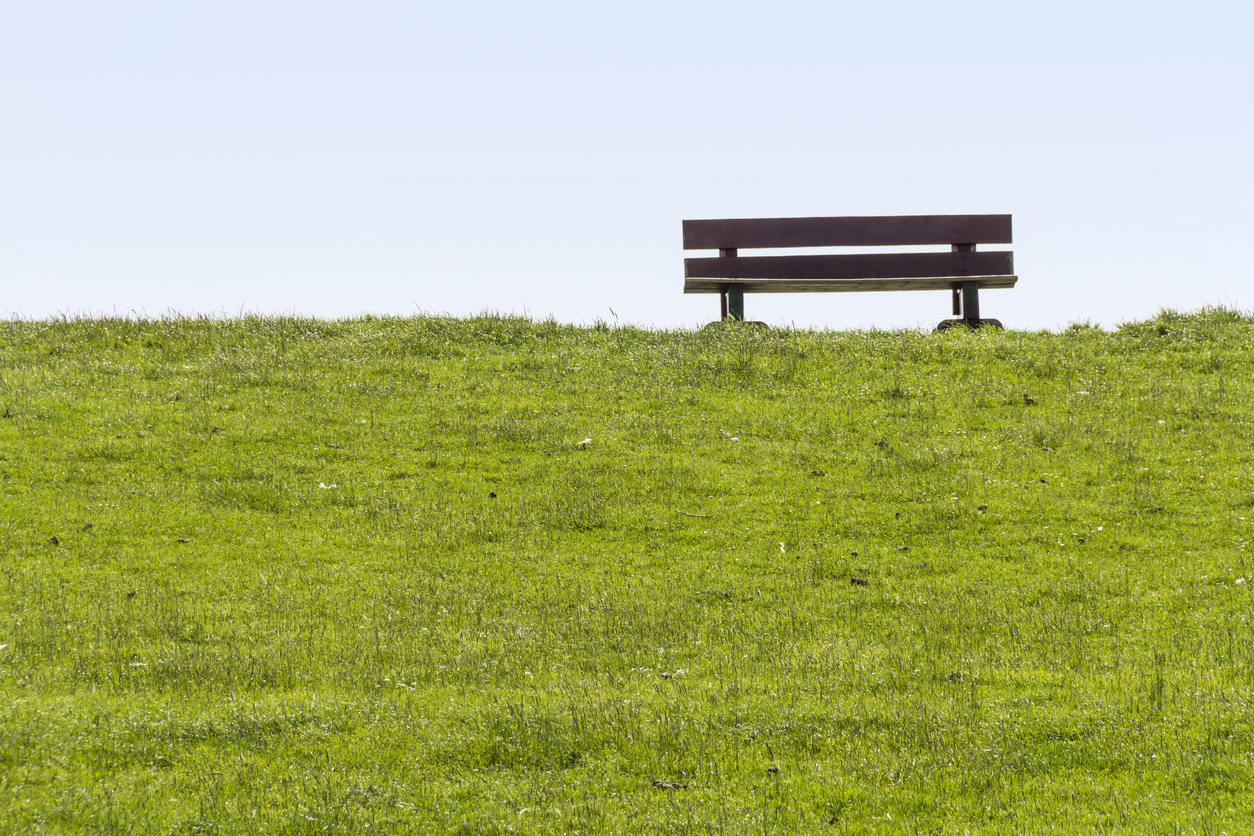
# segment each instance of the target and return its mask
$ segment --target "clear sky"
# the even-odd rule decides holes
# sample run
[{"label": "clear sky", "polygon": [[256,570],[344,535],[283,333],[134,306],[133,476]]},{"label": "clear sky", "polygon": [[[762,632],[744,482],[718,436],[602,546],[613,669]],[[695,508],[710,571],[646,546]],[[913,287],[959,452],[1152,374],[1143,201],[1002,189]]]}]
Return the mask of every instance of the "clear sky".
[{"label": "clear sky", "polygon": [[[695,327],[717,317],[717,297],[682,295],[682,218],[1011,212],[1018,287],[981,294],[983,312],[1017,328],[1059,328],[1079,319],[1106,325],[1211,303],[1253,309],[1254,5],[1247,3],[1063,2],[473,2],[76,2],[0,0],[0,315],[291,313],[327,317],[380,314],[511,312],[581,324],[600,319],[660,327]],[[748,295],[746,314],[769,323],[832,328],[930,326],[950,314],[947,293]]]}]

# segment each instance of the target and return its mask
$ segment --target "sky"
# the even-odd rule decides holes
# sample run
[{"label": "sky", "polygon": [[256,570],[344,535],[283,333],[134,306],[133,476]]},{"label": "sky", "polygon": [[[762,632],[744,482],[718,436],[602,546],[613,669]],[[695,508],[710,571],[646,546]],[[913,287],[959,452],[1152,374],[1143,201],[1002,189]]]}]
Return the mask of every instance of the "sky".
[{"label": "sky", "polygon": [[[1254,149],[1254,5],[1233,3],[975,2],[495,2],[77,2],[0,0],[0,316],[13,317],[287,314],[328,318],[381,315],[510,313],[574,323],[694,329],[718,317],[717,296],[682,294],[684,256],[680,231],[686,218],[1012,213],[1017,287],[981,293],[981,311],[1013,328],[1058,329],[1083,321],[1105,326],[1208,305],[1253,309]],[[810,328],[929,328],[950,314],[947,292],[748,295],[745,315],[769,324]]]}]

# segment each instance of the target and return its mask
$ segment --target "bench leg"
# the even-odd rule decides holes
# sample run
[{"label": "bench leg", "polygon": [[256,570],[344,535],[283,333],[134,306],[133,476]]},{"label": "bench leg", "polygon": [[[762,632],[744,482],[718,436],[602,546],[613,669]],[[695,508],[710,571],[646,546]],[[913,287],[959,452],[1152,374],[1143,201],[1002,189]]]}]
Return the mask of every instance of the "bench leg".
[{"label": "bench leg", "polygon": [[985,325],[1004,330],[1000,322],[994,319],[985,320],[981,318],[980,313],[978,294],[978,282],[968,281],[952,288],[952,311],[959,319],[943,321],[936,327],[935,331],[944,331],[961,324],[971,328],[977,328]]},{"label": "bench leg", "polygon": [[743,285],[739,283],[733,283],[728,285],[726,296],[727,302],[727,313],[729,318],[736,321],[744,321],[744,306]]},{"label": "bench leg", "polygon": [[978,325],[980,317],[977,282],[964,282],[961,289],[962,299],[962,317],[970,327]]},{"label": "bench leg", "polygon": [[728,318],[728,294],[725,288],[720,294],[720,319],[725,322]]}]

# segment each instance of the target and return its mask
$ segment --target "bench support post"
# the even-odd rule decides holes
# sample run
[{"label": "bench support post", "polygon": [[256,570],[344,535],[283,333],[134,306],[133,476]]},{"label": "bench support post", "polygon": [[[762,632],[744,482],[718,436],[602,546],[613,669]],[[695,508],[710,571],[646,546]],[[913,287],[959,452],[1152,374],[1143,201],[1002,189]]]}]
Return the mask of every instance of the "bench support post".
[{"label": "bench support post", "polygon": [[980,319],[980,315],[978,295],[978,282],[968,281],[962,284],[962,316],[968,325],[976,325]]},{"label": "bench support post", "polygon": [[[743,285],[736,284],[727,286],[721,293],[720,308],[721,320],[725,321],[731,318],[738,321],[743,321]],[[736,248],[719,248],[719,258],[732,258],[737,257],[738,252]]]},{"label": "bench support post", "polygon": [[728,285],[726,296],[727,302],[727,313],[729,318],[735,321],[744,321],[744,299],[743,284],[737,283],[733,283]]},{"label": "bench support post", "polygon": [[[970,328],[978,326],[980,318],[978,295],[978,284],[974,282],[963,282],[961,288],[954,286],[952,293],[952,311],[955,316],[960,316]],[[952,252],[975,252],[978,246],[973,243],[958,243],[951,246]]]}]

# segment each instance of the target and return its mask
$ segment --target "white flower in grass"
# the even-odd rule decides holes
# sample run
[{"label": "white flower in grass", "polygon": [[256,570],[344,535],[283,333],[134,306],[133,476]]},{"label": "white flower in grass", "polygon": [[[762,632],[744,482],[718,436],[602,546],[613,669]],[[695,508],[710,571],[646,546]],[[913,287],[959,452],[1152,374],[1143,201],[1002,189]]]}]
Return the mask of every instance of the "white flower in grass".
[{"label": "white flower in grass", "polygon": [[585,448],[592,443],[592,438],[586,438],[578,443],[581,448]]},{"label": "white flower in grass", "polygon": [[329,485],[321,482],[319,484],[319,488],[326,490],[338,488],[338,484],[333,483]]}]

